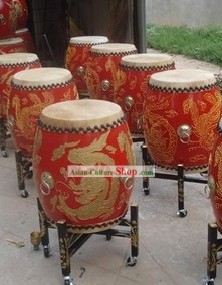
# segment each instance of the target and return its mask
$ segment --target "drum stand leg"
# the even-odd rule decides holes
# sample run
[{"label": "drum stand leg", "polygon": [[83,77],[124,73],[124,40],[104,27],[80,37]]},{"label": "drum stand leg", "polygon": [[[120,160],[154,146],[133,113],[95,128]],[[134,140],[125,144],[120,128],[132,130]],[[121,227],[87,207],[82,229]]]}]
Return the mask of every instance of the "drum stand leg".
[{"label": "drum stand leg", "polygon": [[[147,147],[144,143],[142,146],[142,156],[143,164],[146,165],[151,165],[152,163],[150,156],[147,150]],[[149,195],[150,191],[149,181],[149,177],[143,177],[143,190],[145,194],[145,195]]]},{"label": "drum stand leg", "polygon": [[0,118],[0,145],[1,153],[3,157],[8,157],[8,153],[6,151],[6,145],[7,133],[7,129],[4,122],[2,118]]},{"label": "drum stand leg", "polygon": [[[38,249],[40,242],[42,242],[45,257],[49,257],[49,241],[48,228],[57,228],[59,244],[60,254],[60,258],[62,274],[64,278],[64,285],[73,285],[73,281],[70,275],[71,272],[70,261],[71,256],[76,253],[79,248],[94,234],[102,235],[106,236],[106,240],[110,240],[112,236],[116,236],[130,238],[131,242],[131,257],[128,258],[127,263],[128,266],[134,266],[137,262],[138,252],[139,254],[138,245],[139,241],[138,220],[138,205],[132,204],[130,208],[130,219],[123,219],[121,223],[115,228],[93,233],[87,233],[79,234],[75,233],[75,228],[67,225],[65,221],[59,221],[55,224],[53,224],[48,220],[40,203],[38,198],[37,200],[38,204],[39,218],[40,228],[40,232],[31,232],[31,242],[34,246],[34,249]],[[84,267],[81,274],[81,276],[84,272]]]},{"label": "drum stand leg", "polygon": [[184,170],[183,165],[178,165],[178,197],[178,210],[177,215],[180,217],[185,217],[187,214],[187,210],[184,209]]},{"label": "drum stand leg", "polygon": [[16,167],[18,183],[18,186],[21,196],[25,198],[28,197],[28,193],[26,189],[25,188],[25,177],[29,179],[32,178],[32,171],[31,169],[32,163],[25,158],[20,150],[16,150],[15,153]]},{"label": "drum stand leg", "polygon": [[221,264],[222,262],[222,258],[217,256],[217,253],[221,251],[222,251],[222,238],[218,239],[218,227],[216,223],[209,223],[208,226],[208,245],[207,264],[207,277],[204,281],[206,285],[214,285],[214,279],[216,278],[216,274],[217,264]]},{"label": "drum stand leg", "polygon": [[[185,217],[187,214],[187,210],[184,209],[184,182],[189,182],[207,184],[207,177],[203,175],[202,176],[201,178],[193,177],[186,176],[184,173],[184,168],[182,164],[177,165],[177,174],[175,174],[159,173],[155,171],[155,178],[162,179],[173,180],[177,180],[178,184],[178,208],[177,215],[180,217]],[[147,149],[147,146],[143,145],[142,149],[143,161],[144,165],[155,165],[152,160]],[[143,190],[146,195],[148,195],[150,191],[149,181],[149,177],[144,177],[143,180]]]}]

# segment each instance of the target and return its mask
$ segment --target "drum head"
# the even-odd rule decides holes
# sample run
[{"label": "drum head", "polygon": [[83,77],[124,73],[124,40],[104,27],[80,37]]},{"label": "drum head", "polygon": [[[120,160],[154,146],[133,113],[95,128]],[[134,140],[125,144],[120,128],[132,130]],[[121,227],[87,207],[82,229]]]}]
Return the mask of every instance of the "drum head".
[{"label": "drum head", "polygon": [[19,34],[23,34],[29,32],[28,28],[22,28],[18,30],[16,30],[15,34],[18,35]]},{"label": "drum head", "polygon": [[178,70],[161,71],[163,72],[154,73],[150,78],[149,85],[155,87],[162,89],[170,90],[185,89],[189,90],[189,89],[193,90],[204,89],[210,88],[209,87],[216,84],[216,79],[213,73],[212,73],[208,71],[197,69],[176,69]]},{"label": "drum head", "polygon": [[17,86],[26,87],[39,87],[39,88],[43,86],[56,84],[55,85],[57,86],[62,85],[60,86],[67,84],[73,78],[69,70],[62,68],[41,67],[43,68],[37,68],[25,70],[18,72],[13,76],[12,80],[12,84]]},{"label": "drum head", "polygon": [[79,37],[74,37],[70,38],[70,44],[79,45],[94,45],[99,44],[106,43],[108,42],[108,38],[104,36],[81,36]]},{"label": "drum head", "polygon": [[[43,109],[41,114],[40,119],[41,124],[48,126],[51,128],[59,128],[63,130],[68,129],[74,132],[78,132],[79,130],[92,132],[97,130],[98,131],[100,127],[105,130],[110,127],[118,125],[123,119],[124,115],[122,110],[120,106],[114,103],[103,100],[99,100],[83,99],[85,100],[67,101],[61,102],[50,105]],[[91,129],[94,128],[94,130]]]},{"label": "drum head", "polygon": [[93,46],[91,47],[91,51],[92,53],[104,55],[109,54],[113,55],[116,54],[121,54],[136,53],[137,51],[136,46],[132,44],[122,43],[105,43],[107,44],[102,44],[97,46]]},{"label": "drum head", "polygon": [[163,69],[170,66],[170,65],[174,66],[174,62],[173,58],[169,55],[161,54],[150,54],[145,53],[141,54],[133,54],[122,57],[121,61],[121,65],[125,68],[131,68],[133,69],[140,68],[141,70],[146,69],[158,69],[162,68]]},{"label": "drum head", "polygon": [[38,56],[36,54],[32,53],[11,53],[7,54],[4,54],[0,55],[0,66],[2,65],[7,66],[7,65],[9,66],[21,64],[32,63],[39,60]]},{"label": "drum head", "polygon": [[0,46],[5,46],[19,44],[24,42],[22,38],[16,37],[18,38],[12,38],[4,39],[0,40]]}]

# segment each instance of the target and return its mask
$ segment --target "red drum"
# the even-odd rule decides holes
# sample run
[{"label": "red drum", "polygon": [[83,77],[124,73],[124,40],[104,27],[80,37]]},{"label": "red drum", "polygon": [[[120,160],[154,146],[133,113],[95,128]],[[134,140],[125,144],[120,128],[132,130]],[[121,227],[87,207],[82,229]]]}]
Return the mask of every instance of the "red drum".
[{"label": "red drum", "polygon": [[66,52],[65,63],[66,68],[69,69],[75,79],[75,80],[79,95],[88,96],[88,92],[85,80],[85,72],[86,66],[90,56],[90,50],[93,45],[108,43],[108,38],[103,36],[81,36],[79,37],[73,37],[70,39],[68,47]]},{"label": "red drum", "polygon": [[12,53],[27,52],[25,45],[25,44],[22,38],[17,38],[13,37],[13,38],[4,39],[0,40],[0,54]]},{"label": "red drum", "polygon": [[27,29],[29,28],[21,28],[23,29],[16,30],[15,35],[15,37],[18,37],[23,39],[27,52],[34,53],[35,53],[35,49],[33,39],[31,34],[29,30]]},{"label": "red drum", "polygon": [[74,101],[58,103],[47,107],[42,111],[37,129],[34,146],[33,157],[33,168],[34,180],[41,204],[47,217],[52,221],[65,220],[69,225],[73,226],[73,230],[77,233],[87,233],[96,232],[110,228],[118,224],[127,212],[130,197],[134,181],[132,177],[124,177],[118,176],[112,177],[107,175],[95,177],[85,175],[73,177],[67,173],[68,166],[76,166],[77,168],[81,166],[92,166],[92,170],[96,166],[105,167],[119,165],[134,165],[134,154],[132,146],[132,141],[129,129],[120,106],[114,103],[101,100],[94,100],[86,99]]},{"label": "red drum", "polygon": [[17,21],[20,14],[21,16],[22,11],[22,8],[20,4],[19,0],[0,0],[0,38],[5,38],[12,37],[14,33],[17,28]]},{"label": "red drum", "polygon": [[149,153],[155,164],[168,169],[177,169],[178,164],[182,164],[187,172],[200,172],[206,170],[208,164],[209,154],[212,149],[214,141],[216,137],[216,126],[221,115],[221,95],[219,89],[216,84],[216,80],[214,74],[207,71],[195,69],[179,69],[160,72],[151,75],[150,80],[148,85],[149,93],[145,100],[143,122],[144,120],[144,134]]},{"label": "red drum", "polygon": [[143,133],[142,114],[143,116],[143,105],[145,97],[148,96],[147,84],[151,75],[156,72],[165,70],[174,69],[175,65],[172,57],[168,55],[160,54],[138,54],[134,55],[129,55],[122,57],[118,74],[115,84],[115,102],[121,106],[126,116],[130,129],[132,133],[139,134]]},{"label": "red drum", "polygon": [[25,28],[27,27],[28,19],[28,9],[27,4],[25,0],[17,0],[17,4],[19,8],[19,12],[17,22],[17,28],[15,29],[20,29]]},{"label": "red drum", "polygon": [[1,116],[5,122],[7,120],[9,95],[11,91],[11,79],[13,75],[19,71],[26,69],[36,68],[41,67],[41,64],[36,54],[28,53],[12,53],[8,54],[0,55],[0,79],[1,77],[0,84],[0,118]]},{"label": "red drum", "polygon": [[108,44],[103,44],[96,46],[91,46],[91,57],[87,65],[86,72],[86,82],[91,98],[98,99],[106,100],[114,102],[114,94],[115,82],[117,78],[118,74],[117,73],[121,59],[124,56],[137,53],[137,50],[135,46],[131,44],[121,43],[106,43]]},{"label": "red drum", "polygon": [[67,69],[59,68],[37,68],[20,71],[13,75],[11,82],[11,92],[9,98],[8,122],[11,127],[11,132],[17,149],[21,150],[24,156],[30,158],[32,155],[34,136],[38,118],[43,108],[53,103],[68,100],[72,100],[78,98],[78,95],[74,80],[71,74]]},{"label": "red drum", "polygon": [[210,189],[210,195],[211,203],[216,219],[216,221],[220,229],[222,230],[222,119],[219,120],[218,129],[218,135],[214,143],[213,149],[210,155],[209,161],[208,180],[208,185]]}]

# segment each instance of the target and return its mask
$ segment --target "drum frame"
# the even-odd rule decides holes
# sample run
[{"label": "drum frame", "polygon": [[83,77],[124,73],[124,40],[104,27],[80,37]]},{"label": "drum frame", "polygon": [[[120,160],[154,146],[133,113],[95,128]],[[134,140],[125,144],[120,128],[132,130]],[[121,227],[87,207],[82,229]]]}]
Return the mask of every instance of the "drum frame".
[{"label": "drum frame", "polygon": [[222,238],[218,238],[218,234],[221,234],[221,231],[218,226],[217,223],[213,222],[212,223],[208,223],[208,239],[207,258],[207,276],[204,281],[206,285],[214,285],[214,280],[216,277],[217,265],[221,264],[222,262],[222,257],[220,256],[219,258],[218,253],[222,251]]},{"label": "drum frame", "polygon": [[[185,169],[181,163],[177,167],[177,173],[172,174],[170,173],[161,173],[155,172],[155,176],[154,178],[160,179],[173,180],[177,180],[178,182],[178,207],[177,216],[181,217],[185,217],[187,214],[187,210],[185,210],[184,205],[184,182],[188,182],[197,183],[207,184],[207,178],[204,177],[205,172],[202,172],[202,173],[201,177],[187,176],[185,174]],[[155,165],[152,160],[150,156],[146,145],[144,143],[142,146],[142,158],[144,165]],[[143,190],[145,194],[145,195],[149,195],[150,192],[149,177],[144,177],[143,180]]]},{"label": "drum frame", "polygon": [[[39,220],[40,232],[36,231],[31,233],[30,238],[35,250],[38,250],[40,243],[42,244],[45,257],[49,257],[50,253],[49,242],[49,228],[57,229],[58,233],[59,248],[60,252],[61,269],[64,280],[64,285],[73,285],[72,279],[70,275],[71,271],[70,260],[71,256],[76,253],[81,246],[94,234],[104,235],[106,238],[106,240],[110,240],[112,236],[123,237],[130,238],[131,242],[131,256],[128,258],[127,263],[128,266],[134,266],[137,262],[137,258],[139,251],[139,247],[138,242],[139,242],[138,219],[138,205],[132,203],[130,207],[130,219],[124,219],[119,223],[120,228],[116,229],[108,229],[103,231],[92,233],[87,233],[79,234],[75,233],[74,227],[67,225],[64,220],[60,220],[55,223],[52,222],[47,218],[38,198],[37,199],[37,204],[38,208]],[[84,272],[86,270],[82,267],[81,277]]]}]

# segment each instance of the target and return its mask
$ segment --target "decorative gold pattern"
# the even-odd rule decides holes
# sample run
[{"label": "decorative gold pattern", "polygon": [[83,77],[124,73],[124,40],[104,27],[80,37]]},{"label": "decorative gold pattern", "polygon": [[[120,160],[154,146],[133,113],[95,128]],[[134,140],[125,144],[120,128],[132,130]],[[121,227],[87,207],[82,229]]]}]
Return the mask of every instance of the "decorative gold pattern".
[{"label": "decorative gold pattern", "polygon": [[59,240],[60,254],[61,268],[64,269],[65,269],[70,266],[70,262],[69,251],[66,237],[65,239],[60,238]]},{"label": "decorative gold pattern", "polygon": [[53,104],[54,100],[53,94],[49,92],[43,92],[44,101],[42,102],[38,95],[34,93],[30,93],[27,95],[29,99],[33,104],[30,106],[28,102],[27,98],[22,98],[20,99],[18,95],[15,95],[12,100],[12,107],[15,108],[15,113],[16,127],[18,128],[18,132],[24,137],[27,139],[32,140],[34,135],[36,124],[36,119],[39,115],[43,108],[51,104]]},{"label": "decorative gold pattern", "polygon": [[[147,143],[151,154],[157,161],[164,161],[165,164],[173,162],[176,151],[178,137],[176,131],[170,123],[169,124],[168,118],[175,118],[182,115],[170,107],[176,105],[173,102],[175,95],[168,93],[167,96],[162,96],[158,101],[157,98],[158,95],[150,94],[149,99],[145,111],[144,124]],[[212,150],[214,139],[215,141],[215,128],[220,116],[221,97],[219,92],[217,89],[214,94],[207,92],[203,95],[203,100],[194,101],[193,96],[189,96],[183,103],[183,115],[191,114],[191,122],[192,132],[197,138],[195,141],[191,139],[189,145],[189,152],[199,148],[204,149],[208,151]],[[190,162],[199,162],[208,160],[206,155],[198,153],[190,158]],[[158,114],[156,113],[161,110],[163,115]],[[209,105],[211,107],[208,112]]]},{"label": "decorative gold pattern", "polygon": [[[119,198],[118,208],[121,208],[124,204],[127,198],[126,194],[122,193],[121,197],[118,197],[119,193],[120,181],[119,177],[112,177],[111,179],[108,177],[82,177],[78,183],[75,179],[67,178],[67,172],[62,168],[59,172],[63,174],[65,182],[61,181],[57,181],[55,187],[56,191],[55,195],[50,200],[52,207],[52,211],[56,208],[72,220],[76,222],[80,220],[87,220],[99,217],[104,221],[115,212],[115,204],[118,198]],[[67,156],[69,162],[75,165],[115,165],[115,160],[109,156],[116,153],[116,148],[107,144],[107,139],[110,133],[110,130],[101,135],[99,138],[95,138],[90,144],[84,147],[78,147],[80,141],[73,141],[69,143],[65,143],[54,150],[54,151],[50,160],[55,161],[61,158],[66,154],[66,150],[69,149]],[[121,132],[117,138],[121,153],[125,152],[129,163],[133,165],[134,159],[133,152],[131,148],[131,141],[129,135]],[[73,208],[68,205],[68,200],[72,193],[76,195],[75,202],[80,206]]]},{"label": "decorative gold pattern", "polygon": [[[215,179],[216,185],[216,192],[214,192],[218,195],[219,199],[222,199],[222,143],[221,141],[219,145],[217,145],[215,152],[214,163],[213,167],[217,167],[217,179]],[[221,202],[220,200],[218,204],[217,202],[215,205],[216,208],[220,208],[222,207]]]},{"label": "decorative gold pattern", "polygon": [[[199,138],[197,142],[193,141],[191,148],[195,147],[195,144],[198,143],[197,147],[201,147],[209,151],[213,150],[212,149],[213,143],[215,139],[215,127],[220,117],[220,112],[219,112],[221,104],[221,96],[218,90],[213,94],[208,92],[203,95],[203,100],[195,102],[191,97],[185,100],[183,104],[183,108],[184,114],[191,113],[192,125],[192,130],[198,138]],[[212,106],[208,113],[207,108],[209,105]]]}]

